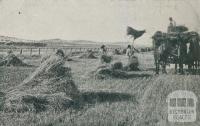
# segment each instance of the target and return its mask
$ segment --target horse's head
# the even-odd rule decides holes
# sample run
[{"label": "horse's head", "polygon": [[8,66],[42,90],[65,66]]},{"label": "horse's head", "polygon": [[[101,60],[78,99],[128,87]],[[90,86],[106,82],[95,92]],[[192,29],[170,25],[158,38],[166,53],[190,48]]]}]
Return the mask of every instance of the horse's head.
[{"label": "horse's head", "polygon": [[189,40],[188,41],[193,43],[197,42],[195,43],[198,43],[200,39],[199,37],[199,34],[196,32],[189,32]]},{"label": "horse's head", "polygon": [[153,45],[156,47],[158,47],[162,44],[165,39],[165,38],[164,34],[160,31],[159,31],[155,32],[155,33],[152,37],[153,41]]}]

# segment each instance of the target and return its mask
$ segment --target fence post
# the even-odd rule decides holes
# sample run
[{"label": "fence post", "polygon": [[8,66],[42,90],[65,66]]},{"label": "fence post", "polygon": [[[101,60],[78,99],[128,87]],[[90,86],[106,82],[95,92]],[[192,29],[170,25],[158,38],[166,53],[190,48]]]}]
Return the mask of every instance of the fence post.
[{"label": "fence post", "polygon": [[39,49],[39,56],[40,54],[40,47]]},{"label": "fence post", "polygon": [[32,56],[32,47],[30,51],[30,56]]},{"label": "fence post", "polygon": [[22,49],[20,49],[20,55],[22,55]]},{"label": "fence post", "polygon": [[67,48],[63,48],[65,55],[67,51]]}]

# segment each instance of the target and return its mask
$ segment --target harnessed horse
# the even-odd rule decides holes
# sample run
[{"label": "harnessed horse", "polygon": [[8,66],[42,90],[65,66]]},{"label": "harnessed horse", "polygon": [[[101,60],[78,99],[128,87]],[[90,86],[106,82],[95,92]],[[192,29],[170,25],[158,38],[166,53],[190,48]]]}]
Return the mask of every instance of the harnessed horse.
[{"label": "harnessed horse", "polygon": [[[162,72],[165,73],[166,73],[166,65],[172,63],[176,64],[175,65],[175,70],[177,73],[177,65],[179,65],[179,72],[182,73],[183,73],[183,64],[189,65],[188,66],[188,68],[194,68],[194,65],[196,69],[199,67],[200,55],[199,36],[197,32],[177,33],[170,34],[166,33],[162,33],[161,31],[157,31],[153,36],[153,40],[154,56],[156,68],[156,74],[159,74],[160,64],[162,67]],[[190,46],[189,51],[187,49],[187,45],[189,42]]]}]

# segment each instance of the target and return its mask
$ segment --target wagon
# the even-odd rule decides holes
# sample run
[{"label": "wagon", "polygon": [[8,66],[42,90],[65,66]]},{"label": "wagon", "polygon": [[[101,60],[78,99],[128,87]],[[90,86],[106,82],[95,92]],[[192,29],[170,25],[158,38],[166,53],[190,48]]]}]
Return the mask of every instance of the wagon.
[{"label": "wagon", "polygon": [[179,72],[182,73],[183,73],[183,64],[188,65],[188,69],[190,70],[194,69],[198,70],[200,65],[199,63],[200,59],[200,57],[199,34],[196,32],[190,31],[192,32],[178,32],[168,33],[164,33],[160,31],[158,31],[153,35],[152,40],[153,38],[153,45],[154,55],[156,70],[156,74],[160,74],[159,73],[160,66],[162,66],[162,72],[165,73],[166,73],[166,65],[169,64],[175,64],[175,69],[177,73],[177,66],[179,66]]}]

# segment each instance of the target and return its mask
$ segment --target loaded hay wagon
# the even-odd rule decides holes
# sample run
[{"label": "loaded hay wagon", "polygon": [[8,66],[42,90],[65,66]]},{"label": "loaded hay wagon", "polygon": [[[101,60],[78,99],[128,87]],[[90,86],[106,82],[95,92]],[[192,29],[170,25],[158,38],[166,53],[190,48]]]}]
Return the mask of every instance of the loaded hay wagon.
[{"label": "loaded hay wagon", "polygon": [[197,72],[199,68],[200,64],[200,44],[199,46],[200,39],[199,35],[197,32],[191,31],[192,32],[187,31],[188,29],[184,26],[179,26],[175,27],[174,31],[169,33],[164,33],[160,31],[158,31],[152,36],[153,42],[154,55],[156,70],[156,74],[159,74],[160,65],[162,68],[162,72],[165,73],[166,73],[166,65],[169,64],[175,64],[175,72],[177,72],[177,66],[179,66],[179,71],[182,75],[183,72],[184,74],[183,67],[184,64],[188,66],[188,70]]}]

